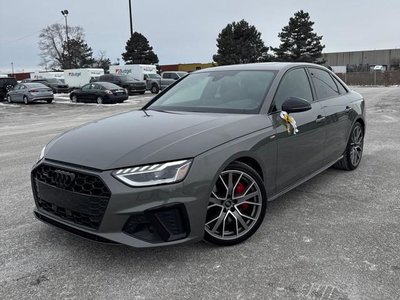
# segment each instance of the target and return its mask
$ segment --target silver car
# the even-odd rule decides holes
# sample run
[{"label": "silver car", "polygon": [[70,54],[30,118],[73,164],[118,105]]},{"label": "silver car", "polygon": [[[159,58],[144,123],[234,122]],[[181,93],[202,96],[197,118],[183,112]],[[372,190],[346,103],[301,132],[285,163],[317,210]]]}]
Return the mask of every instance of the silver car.
[{"label": "silver car", "polygon": [[22,83],[15,86],[13,90],[7,93],[7,99],[8,103],[17,102],[22,102],[26,104],[37,101],[47,101],[47,103],[52,103],[54,96],[52,89],[40,83]]}]

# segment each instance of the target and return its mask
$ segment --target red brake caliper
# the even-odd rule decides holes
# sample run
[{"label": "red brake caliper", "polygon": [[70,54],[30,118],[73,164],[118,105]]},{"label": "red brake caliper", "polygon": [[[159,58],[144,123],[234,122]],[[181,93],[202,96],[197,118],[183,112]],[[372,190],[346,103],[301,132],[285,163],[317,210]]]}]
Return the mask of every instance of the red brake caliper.
[{"label": "red brake caliper", "polygon": [[[245,185],[241,183],[238,183],[236,186],[235,191],[235,195],[238,196],[244,193],[246,189]],[[249,206],[249,204],[248,203],[244,203],[240,206],[241,210],[247,210]]]}]

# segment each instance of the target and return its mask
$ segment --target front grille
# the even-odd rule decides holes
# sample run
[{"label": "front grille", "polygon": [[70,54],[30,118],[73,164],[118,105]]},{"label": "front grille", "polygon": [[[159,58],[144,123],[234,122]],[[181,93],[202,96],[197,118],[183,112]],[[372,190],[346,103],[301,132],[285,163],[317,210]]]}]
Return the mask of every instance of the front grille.
[{"label": "front grille", "polygon": [[36,179],[49,185],[60,188],[77,193],[80,193],[92,196],[106,197],[110,197],[111,194],[109,190],[102,181],[98,177],[73,171],[57,168],[47,165],[42,165],[33,171],[33,175]]},{"label": "front grille", "polygon": [[55,167],[47,165],[39,165],[32,173],[32,177],[33,189],[37,205],[41,209],[51,214],[70,222],[93,229],[98,229],[106,210],[111,193],[107,187],[99,177],[75,171]]},{"label": "front grille", "polygon": [[144,87],[145,85],[145,83],[133,83],[133,85],[132,83],[133,87]]}]

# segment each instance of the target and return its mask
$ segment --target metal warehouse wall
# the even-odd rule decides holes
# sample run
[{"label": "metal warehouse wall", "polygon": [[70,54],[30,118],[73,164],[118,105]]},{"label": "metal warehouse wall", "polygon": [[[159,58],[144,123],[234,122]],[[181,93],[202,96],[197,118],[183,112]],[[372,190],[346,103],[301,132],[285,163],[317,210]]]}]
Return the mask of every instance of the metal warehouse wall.
[{"label": "metal warehouse wall", "polygon": [[323,56],[326,61],[328,65],[333,66],[361,65],[386,65],[389,70],[393,59],[397,59],[400,60],[400,49],[387,49],[385,50],[374,50],[360,51],[348,52],[328,53],[324,53]]}]

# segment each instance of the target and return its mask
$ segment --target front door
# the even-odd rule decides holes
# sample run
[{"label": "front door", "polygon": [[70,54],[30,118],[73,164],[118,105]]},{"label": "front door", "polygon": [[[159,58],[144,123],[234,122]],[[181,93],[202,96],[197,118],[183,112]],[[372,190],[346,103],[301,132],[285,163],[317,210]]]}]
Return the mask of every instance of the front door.
[{"label": "front door", "polygon": [[[323,167],[324,163],[324,153],[325,131],[323,124],[323,114],[320,103],[314,100],[309,77],[304,68],[296,68],[288,71],[284,76],[275,95],[271,116],[276,126],[277,154],[277,166],[276,187],[278,192],[283,190],[291,186]],[[303,112],[289,114],[296,120],[298,131],[296,135],[290,125],[288,131],[284,121],[280,117],[283,102],[291,97],[296,97],[308,101],[313,109]]]}]

